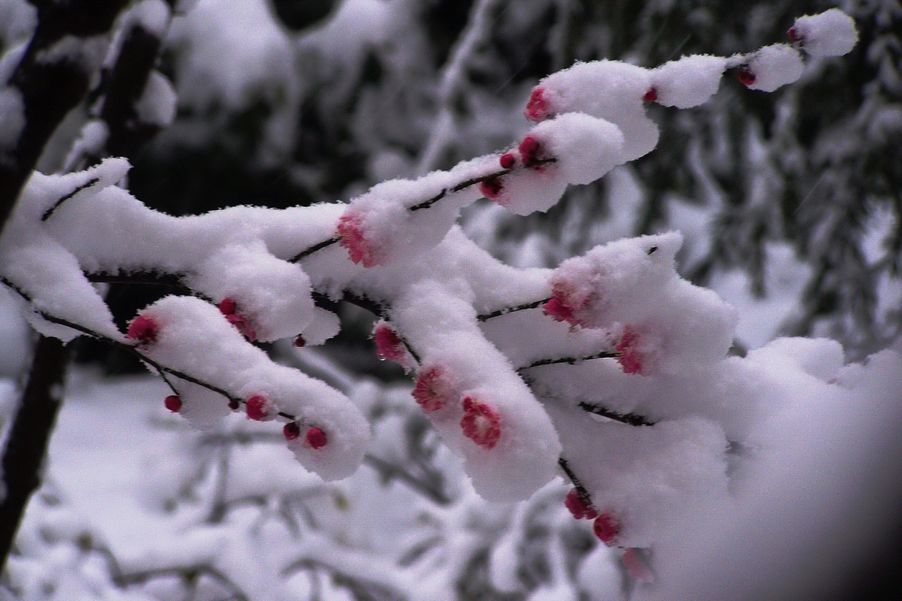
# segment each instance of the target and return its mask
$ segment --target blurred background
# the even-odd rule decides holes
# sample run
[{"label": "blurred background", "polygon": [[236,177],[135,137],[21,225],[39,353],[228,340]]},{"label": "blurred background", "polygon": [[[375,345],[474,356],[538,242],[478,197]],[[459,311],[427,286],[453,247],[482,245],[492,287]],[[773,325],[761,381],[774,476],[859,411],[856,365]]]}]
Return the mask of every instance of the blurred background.
[{"label": "blurred background", "polygon": [[[613,600],[629,598],[632,587],[615,552],[596,545],[589,528],[572,520],[561,505],[565,485],[556,482],[520,506],[488,505],[475,496],[456,463],[407,399],[407,379],[398,367],[378,362],[368,339],[372,317],[342,305],[343,333],[321,350],[274,345],[273,356],[330,382],[354,398],[373,418],[377,443],[360,474],[342,483],[325,485],[295,466],[271,429],[230,422],[220,432],[192,433],[159,407],[166,388],[138,374],[140,366],[100,345],[79,342],[79,363],[53,445],[47,483],[33,503],[14,560],[0,582],[0,599],[548,599]],[[539,78],[581,60],[611,58],[651,67],[693,52],[729,55],[783,40],[795,17],[837,6],[831,2],[786,0],[756,2],[585,0],[199,0],[178,3],[157,67],[173,83],[178,99],[175,121],[141,146],[130,148],[129,190],[150,207],[181,216],[244,203],[279,207],[349,199],[384,179],[414,177],[506,146],[529,128],[521,112]],[[570,187],[563,201],[545,214],[519,218],[486,201],[466,210],[462,227],[481,245],[514,266],[549,266],[618,237],[680,229],[686,238],[679,271],[694,282],[714,289],[741,310],[735,350],[739,355],[779,335],[829,336],[842,342],[851,361],[899,342],[902,312],[902,5],[896,0],[841,1],[858,26],[860,43],[848,57],[810,62],[801,81],[766,95],[726,79],[712,101],[691,111],[649,106],[663,134],[656,150],[590,186]],[[1,407],[12,408],[13,384],[27,358],[15,350],[29,333],[8,308],[0,316]],[[0,48],[5,53],[27,40],[34,25],[33,8],[24,0],[0,0]],[[89,112],[88,103],[63,125],[42,159],[41,170],[56,172]],[[113,287],[108,297],[120,321],[127,321],[159,292]]]}]

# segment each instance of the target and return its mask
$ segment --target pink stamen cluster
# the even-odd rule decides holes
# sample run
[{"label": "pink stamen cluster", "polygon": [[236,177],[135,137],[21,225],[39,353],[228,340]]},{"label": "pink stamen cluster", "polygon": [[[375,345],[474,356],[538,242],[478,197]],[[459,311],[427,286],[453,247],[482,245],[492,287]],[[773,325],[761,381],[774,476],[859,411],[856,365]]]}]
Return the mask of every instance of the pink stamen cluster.
[{"label": "pink stamen cluster", "polygon": [[611,546],[615,544],[621,531],[621,526],[619,521],[614,515],[609,512],[605,512],[597,516],[593,524],[593,531],[598,538],[607,545]]},{"label": "pink stamen cluster", "polygon": [[539,122],[548,118],[552,113],[551,108],[548,101],[545,97],[545,91],[543,87],[537,86],[532,91],[524,112],[524,116],[529,120],[533,122]]},{"label": "pink stamen cluster", "polygon": [[267,421],[275,418],[275,410],[271,402],[264,395],[254,395],[247,399],[245,409],[247,417],[252,420],[259,421]]},{"label": "pink stamen cluster", "polygon": [[233,299],[226,297],[218,305],[219,310],[234,327],[248,340],[252,342],[256,340],[256,331],[251,322],[246,316],[238,311],[237,304]]},{"label": "pink stamen cluster", "polygon": [[631,374],[643,374],[647,369],[647,356],[640,348],[641,337],[637,330],[632,326],[627,325],[624,329],[620,339],[615,347],[618,354],[618,361],[621,365],[624,373]]},{"label": "pink stamen cluster", "polygon": [[470,395],[464,398],[462,403],[464,411],[460,424],[465,436],[480,446],[489,449],[494,448],[501,436],[501,421],[499,412],[491,405]]},{"label": "pink stamen cluster", "polygon": [[598,512],[576,488],[572,488],[565,497],[565,505],[575,519],[594,519],[598,516]]},{"label": "pink stamen cluster", "polygon": [[380,262],[380,258],[372,244],[366,237],[363,225],[363,218],[361,214],[350,211],[346,211],[339,219],[337,227],[337,233],[341,238],[340,243],[348,252],[351,261],[357,264],[361,264],[365,267],[371,267],[376,265]]},{"label": "pink stamen cluster", "polygon": [[403,341],[395,329],[383,320],[379,320],[374,328],[373,334],[377,355],[384,360],[390,360],[403,365],[407,363],[408,353]]},{"label": "pink stamen cluster", "polygon": [[425,412],[430,413],[439,410],[457,398],[457,393],[446,372],[441,366],[433,365],[420,370],[418,374],[412,394],[415,400]]},{"label": "pink stamen cluster", "polygon": [[159,325],[154,319],[146,315],[137,315],[129,324],[126,332],[126,336],[131,339],[136,340],[140,346],[146,346],[152,344],[156,341],[159,330]]}]

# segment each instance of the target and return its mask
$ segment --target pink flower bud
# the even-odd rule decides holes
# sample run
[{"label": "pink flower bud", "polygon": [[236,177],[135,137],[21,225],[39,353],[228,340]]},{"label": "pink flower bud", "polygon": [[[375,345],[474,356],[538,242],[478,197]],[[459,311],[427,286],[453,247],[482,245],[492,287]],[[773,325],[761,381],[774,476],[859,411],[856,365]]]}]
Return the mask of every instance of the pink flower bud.
[{"label": "pink flower bud", "polygon": [[273,419],[273,410],[271,402],[267,398],[262,395],[253,395],[247,400],[245,409],[248,418],[257,421],[267,421]]},{"label": "pink flower bud", "polygon": [[300,434],[300,427],[297,422],[292,421],[287,423],[283,426],[283,434],[284,438],[288,441],[294,440],[298,438]]},{"label": "pink flower bud", "polygon": [[480,182],[479,187],[480,193],[485,197],[492,200],[498,199],[503,191],[503,185],[501,177],[490,177]]},{"label": "pink flower bud", "polygon": [[657,91],[655,87],[652,87],[647,90],[643,96],[643,102],[650,103],[656,101],[658,96]]},{"label": "pink flower bud", "polygon": [[379,320],[374,328],[373,335],[376,346],[377,354],[382,360],[390,360],[403,365],[407,363],[408,353],[403,341],[395,329],[383,320]]},{"label": "pink flower bud", "polygon": [[350,260],[357,264],[361,264],[365,267],[371,267],[379,263],[379,258],[376,251],[371,242],[367,240],[364,229],[362,215],[347,210],[338,220],[337,232],[341,239],[340,243],[348,252]]},{"label": "pink flower bud", "polygon": [[598,516],[594,521],[593,528],[595,535],[608,546],[615,544],[621,530],[621,526],[618,520],[609,512],[605,512]]},{"label": "pink flower bud", "polygon": [[505,169],[510,169],[514,167],[517,161],[516,155],[512,152],[507,152],[502,154],[499,160],[500,166]]},{"label": "pink flower bud", "polygon": [[750,86],[754,84],[756,80],[756,75],[752,71],[749,66],[743,65],[738,68],[737,75],[740,82],[746,87]]},{"label": "pink flower bud", "polygon": [[543,121],[550,116],[551,110],[548,102],[545,96],[545,91],[543,87],[537,86],[532,91],[526,107],[524,111],[524,116],[529,120],[535,122]]},{"label": "pink flower bud", "polygon": [[156,341],[159,329],[158,323],[151,317],[144,315],[138,315],[129,323],[126,334],[128,338],[134,339],[142,346],[151,344]]},{"label": "pink flower bud", "polygon": [[170,395],[164,398],[164,404],[165,408],[174,413],[178,413],[182,406],[182,401],[179,395]]},{"label": "pink flower bud", "polygon": [[328,440],[325,432],[319,427],[313,426],[308,429],[305,436],[305,444],[315,450],[325,447],[328,441]]},{"label": "pink flower bud", "polygon": [[594,507],[586,501],[576,488],[572,488],[565,497],[565,505],[571,513],[575,519],[592,519],[596,518],[598,514]]},{"label": "pink flower bud", "polygon": [[230,315],[235,313],[237,309],[237,304],[232,298],[226,297],[218,303],[218,307],[221,313],[225,315]]},{"label": "pink flower bud", "polygon": [[524,166],[528,167],[532,167],[541,159],[542,147],[538,139],[531,135],[527,135],[521,142],[518,149],[520,153]]}]

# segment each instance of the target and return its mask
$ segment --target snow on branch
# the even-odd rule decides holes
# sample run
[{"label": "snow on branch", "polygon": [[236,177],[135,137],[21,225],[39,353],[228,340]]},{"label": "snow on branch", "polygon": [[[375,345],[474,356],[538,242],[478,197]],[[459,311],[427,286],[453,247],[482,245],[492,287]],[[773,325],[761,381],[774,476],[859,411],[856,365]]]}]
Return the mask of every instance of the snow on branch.
[{"label": "snow on branch", "polygon": [[[324,302],[353,298],[382,317],[373,334],[379,355],[399,363],[414,376],[413,397],[450,449],[460,457],[478,493],[490,500],[523,500],[563,471],[575,485],[574,514],[593,517],[595,534],[606,543],[630,548],[647,547],[674,518],[672,510],[728,498],[727,445],[754,443],[756,428],[775,402],[798,395],[800,382],[812,391],[832,390],[842,366],[841,350],[825,341],[791,341],[744,359],[729,356],[737,312],[714,293],[681,279],[674,264],[683,239],[676,231],[612,242],[565,261],[556,269],[517,269],[498,261],[466,237],[456,223],[463,208],[485,197],[519,216],[551,209],[570,185],[589,184],[620,165],[649,153],[658,142],[658,127],[645,111],[649,103],[685,109],[708,101],[730,70],[749,89],[769,92],[798,78],[803,70],[799,48],[819,57],[847,52],[855,40],[854,23],[840,12],[799,19],[790,41],[732,57],[688,56],[653,69],[608,60],[580,63],[544,78],[530,95],[524,114],[537,125],[508,148],[414,180],[387,180],[345,204],[324,204],[280,210],[241,206],[178,219],[152,210],[117,185],[130,169],[126,159],[108,159],[87,170],[62,176],[32,175],[0,243],[3,283],[17,292],[28,320],[40,333],[67,341],[85,334],[131,349],[173,388],[165,407],[204,427],[240,408],[250,420],[283,420],[283,436],[302,464],[329,480],[346,476],[362,462],[370,433],[364,416],[344,394],[298,371],[275,363],[251,342],[295,338],[299,344],[320,345],[337,333],[341,324]],[[121,333],[94,283],[101,281],[140,281],[146,273],[179,291],[144,308]]]}]

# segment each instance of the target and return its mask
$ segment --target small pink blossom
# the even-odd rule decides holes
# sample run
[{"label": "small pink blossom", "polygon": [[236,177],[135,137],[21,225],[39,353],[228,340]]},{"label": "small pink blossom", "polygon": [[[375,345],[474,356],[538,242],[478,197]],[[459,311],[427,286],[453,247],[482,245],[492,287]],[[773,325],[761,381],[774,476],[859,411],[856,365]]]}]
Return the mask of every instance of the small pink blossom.
[{"label": "small pink blossom", "polygon": [[437,411],[457,398],[457,394],[444,368],[437,365],[433,365],[419,371],[412,394],[417,403],[422,407],[423,411],[429,413]]},{"label": "small pink blossom", "polygon": [[341,239],[340,243],[347,251],[352,262],[368,267],[376,266],[382,260],[371,240],[367,239],[363,223],[363,216],[359,213],[347,211],[339,218],[337,232]]},{"label": "small pink blossom", "polygon": [[460,422],[464,435],[474,441],[478,445],[490,450],[496,445],[501,435],[501,419],[497,409],[488,403],[468,395],[463,400],[464,415]]},{"label": "small pink blossom", "polygon": [[545,89],[540,86],[536,86],[532,91],[526,107],[524,111],[524,116],[529,120],[535,122],[539,122],[544,120],[550,116],[551,112],[551,108],[545,96]]},{"label": "small pink blossom", "polygon": [[586,501],[576,488],[572,488],[565,497],[565,505],[575,519],[593,519],[597,517],[598,513],[592,505]]},{"label": "small pink blossom", "polygon": [[552,282],[552,297],[542,306],[544,313],[558,321],[566,322],[574,326],[586,325],[578,314],[589,306],[594,299],[594,294],[586,292],[584,288],[572,285],[568,280],[560,279]]},{"label": "small pink blossom", "polygon": [[373,336],[376,346],[377,355],[382,359],[396,362],[402,365],[406,365],[409,361],[409,355],[401,337],[398,335],[397,331],[384,320],[380,320],[374,327]]},{"label": "small pink blossom", "polygon": [[624,373],[631,374],[640,374],[647,373],[648,365],[648,358],[647,353],[642,350],[642,338],[638,331],[632,326],[627,325],[624,329],[620,339],[615,347],[618,354],[618,361],[621,365]]},{"label": "small pink blossom", "polygon": [[142,346],[150,345],[156,341],[159,330],[159,324],[152,317],[142,314],[134,318],[129,324],[126,333],[127,337],[137,341]]}]

